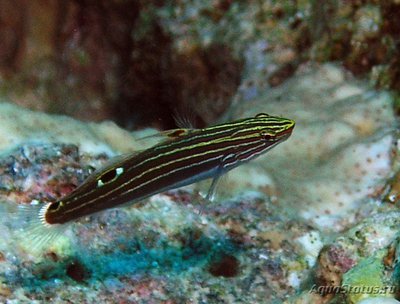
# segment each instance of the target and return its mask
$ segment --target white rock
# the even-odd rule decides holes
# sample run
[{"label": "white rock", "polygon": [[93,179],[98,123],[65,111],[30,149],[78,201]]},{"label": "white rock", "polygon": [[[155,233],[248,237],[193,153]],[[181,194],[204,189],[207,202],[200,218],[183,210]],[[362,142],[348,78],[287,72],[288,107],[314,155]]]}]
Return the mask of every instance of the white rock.
[{"label": "white rock", "polygon": [[356,303],[359,304],[399,304],[400,302],[393,298],[385,297],[368,297],[370,298],[366,298]]}]

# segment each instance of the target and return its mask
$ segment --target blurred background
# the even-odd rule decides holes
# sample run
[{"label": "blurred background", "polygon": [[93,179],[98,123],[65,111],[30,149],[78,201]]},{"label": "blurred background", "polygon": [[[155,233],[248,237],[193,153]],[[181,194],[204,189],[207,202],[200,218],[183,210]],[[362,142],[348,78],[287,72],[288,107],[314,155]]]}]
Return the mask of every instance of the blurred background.
[{"label": "blurred background", "polygon": [[149,126],[165,129],[175,127],[174,113],[190,113],[198,127],[215,122],[235,100],[240,101],[255,95],[260,88],[280,85],[295,72],[302,63],[309,61],[319,62],[334,61],[344,65],[351,74],[368,79],[378,88],[388,88],[400,93],[400,2],[396,0],[299,1],[221,0],[196,1],[178,0],[0,0],[0,90],[2,98],[28,108],[53,113],[69,115],[82,120],[93,121],[111,119],[124,128],[133,129]]},{"label": "blurred background", "polygon": [[[400,303],[400,211],[399,119],[400,109],[400,0],[282,0],[0,0],[0,199],[0,303],[223,303]],[[83,218],[39,262],[31,257],[29,244],[36,239],[19,227],[20,221],[3,216],[8,203],[53,202],[67,195],[113,155],[140,150],[154,144],[151,140],[138,141],[155,130],[129,132],[111,123],[82,123],[69,118],[25,111],[6,102],[46,113],[67,115],[86,122],[110,120],[130,131],[148,127],[167,129],[176,127],[175,117],[189,117],[196,127],[252,116],[262,112],[295,119],[296,127],[289,141],[268,152],[268,156],[235,169],[220,187],[213,203],[204,203],[199,194],[209,189],[206,183],[164,193],[137,205]],[[368,293],[327,291],[331,287],[339,287],[372,287]],[[376,286],[387,298],[361,302]]]}]

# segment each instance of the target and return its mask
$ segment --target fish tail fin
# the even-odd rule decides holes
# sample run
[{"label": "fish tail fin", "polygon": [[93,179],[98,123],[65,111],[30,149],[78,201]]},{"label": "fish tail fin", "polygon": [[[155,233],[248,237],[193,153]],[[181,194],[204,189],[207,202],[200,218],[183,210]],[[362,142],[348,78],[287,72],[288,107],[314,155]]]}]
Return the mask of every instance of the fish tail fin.
[{"label": "fish tail fin", "polygon": [[18,242],[18,245],[28,252],[36,256],[43,254],[65,230],[68,225],[66,224],[50,224],[45,221],[45,214],[47,209],[51,203],[47,203],[41,204],[35,201],[30,204],[18,205],[15,209],[8,213],[10,221],[9,225],[12,226],[12,230],[17,233],[15,237]]}]

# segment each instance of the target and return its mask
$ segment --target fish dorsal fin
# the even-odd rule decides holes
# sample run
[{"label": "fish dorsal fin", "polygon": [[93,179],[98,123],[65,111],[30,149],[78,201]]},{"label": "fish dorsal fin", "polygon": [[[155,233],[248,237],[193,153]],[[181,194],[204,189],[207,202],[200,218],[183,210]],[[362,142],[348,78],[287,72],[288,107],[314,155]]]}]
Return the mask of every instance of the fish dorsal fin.
[{"label": "fish dorsal fin", "polygon": [[139,138],[138,140],[153,138],[159,138],[162,140],[173,140],[181,137],[187,135],[196,130],[195,123],[195,113],[191,110],[186,109],[182,112],[175,109],[173,114],[173,118],[178,128],[163,131],[159,131],[158,133],[153,134]]},{"label": "fish dorsal fin", "polygon": [[163,140],[173,140],[189,134],[195,130],[196,129],[189,129],[179,128],[177,129],[173,129],[169,130],[161,131],[155,134],[153,134],[139,138],[138,140],[148,139],[151,138],[160,138]]},{"label": "fish dorsal fin", "polygon": [[179,129],[174,129],[163,131],[161,132],[163,136],[167,137],[165,138],[174,139],[179,138],[186,135],[190,134],[195,129],[191,129],[177,128]]},{"label": "fish dorsal fin", "polygon": [[195,114],[192,112],[188,112],[186,113],[190,113],[185,115],[180,113],[177,111],[175,111],[173,115],[174,120],[176,125],[179,127],[183,129],[194,129],[195,127]]}]

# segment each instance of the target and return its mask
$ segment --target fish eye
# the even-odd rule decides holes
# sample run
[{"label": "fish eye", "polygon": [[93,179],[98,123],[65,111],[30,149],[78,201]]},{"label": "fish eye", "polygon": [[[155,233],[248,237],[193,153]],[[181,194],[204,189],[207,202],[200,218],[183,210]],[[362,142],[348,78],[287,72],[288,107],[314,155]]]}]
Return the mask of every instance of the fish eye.
[{"label": "fish eye", "polygon": [[98,178],[97,182],[97,186],[100,187],[115,180],[118,176],[122,174],[124,170],[122,167],[117,167],[119,168],[114,168],[104,173]]},{"label": "fish eye", "polygon": [[274,132],[262,131],[261,130],[260,135],[264,140],[270,141],[276,138],[276,133]]},{"label": "fish eye", "polygon": [[260,113],[256,115],[255,118],[266,118],[271,116],[265,113]]}]

